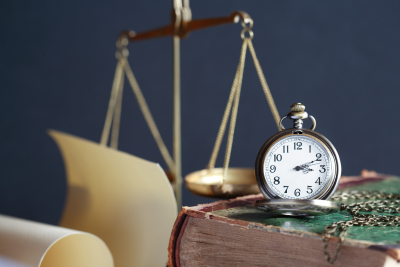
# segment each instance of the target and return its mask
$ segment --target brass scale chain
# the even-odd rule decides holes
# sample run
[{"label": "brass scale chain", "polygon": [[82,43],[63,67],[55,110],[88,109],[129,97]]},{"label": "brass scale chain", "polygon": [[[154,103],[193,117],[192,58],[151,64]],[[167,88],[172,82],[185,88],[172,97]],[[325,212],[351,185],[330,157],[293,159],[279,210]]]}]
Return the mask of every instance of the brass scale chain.
[{"label": "brass scale chain", "polygon": [[[351,191],[349,192],[342,192],[335,194],[331,199],[335,201],[352,200],[368,200],[366,201],[347,204],[342,203],[340,209],[342,211],[348,211],[353,216],[353,220],[333,222],[331,225],[325,227],[322,237],[324,253],[325,258],[331,265],[339,258],[343,242],[347,234],[347,228],[354,226],[377,226],[382,227],[391,226],[400,227],[400,216],[392,215],[375,214],[369,213],[370,214],[360,213],[361,212],[371,212],[375,211],[379,213],[387,213],[389,214],[400,213],[400,194],[386,193],[379,191]],[[334,255],[332,258],[328,251],[329,240],[337,231],[339,232],[338,241]]]},{"label": "brass scale chain", "polygon": [[225,132],[229,117],[230,117],[230,122],[227,139],[227,142],[223,167],[223,176],[221,182],[221,187],[223,192],[229,192],[229,186],[225,188],[225,183],[230,159],[238,109],[244,70],[247,48],[248,48],[253,59],[253,62],[266,98],[277,127],[279,128],[280,117],[268,85],[257,57],[252,42],[254,35],[252,30],[253,24],[253,19],[248,18],[241,23],[243,28],[241,32],[241,37],[243,41],[240,55],[240,59],[232,86],[227,105],[223,117],[209,162],[206,168],[210,170],[214,168]]}]

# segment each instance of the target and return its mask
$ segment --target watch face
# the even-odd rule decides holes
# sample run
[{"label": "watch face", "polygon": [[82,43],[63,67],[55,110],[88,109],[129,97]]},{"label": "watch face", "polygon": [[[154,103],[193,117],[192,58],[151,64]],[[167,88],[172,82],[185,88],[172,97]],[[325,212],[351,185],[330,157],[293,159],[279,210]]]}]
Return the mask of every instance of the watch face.
[{"label": "watch face", "polygon": [[315,138],[301,134],[294,134],[282,138],[273,143],[266,152],[262,162],[263,166],[263,174],[265,181],[271,189],[278,197],[286,199],[311,199],[315,198],[323,192],[329,185],[332,175],[332,164],[330,155],[324,145]]}]

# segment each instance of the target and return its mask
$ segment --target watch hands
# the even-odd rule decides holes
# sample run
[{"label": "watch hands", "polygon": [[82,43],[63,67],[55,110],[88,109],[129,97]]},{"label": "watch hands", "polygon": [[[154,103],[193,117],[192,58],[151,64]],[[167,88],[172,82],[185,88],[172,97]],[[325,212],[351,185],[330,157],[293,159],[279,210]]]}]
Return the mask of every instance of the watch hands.
[{"label": "watch hands", "polygon": [[311,171],[315,171],[312,169],[304,169],[303,172],[305,174],[309,173]]},{"label": "watch hands", "polygon": [[297,166],[293,169],[297,171],[302,170],[309,167],[313,162],[313,161],[306,163],[299,166]]},{"label": "watch hands", "polygon": [[314,162],[318,160],[313,160],[315,161],[308,162],[299,166],[297,166],[293,169],[297,171],[303,170],[303,173],[306,174],[311,171],[313,171],[313,169],[310,169],[309,166],[319,164],[318,162]]}]

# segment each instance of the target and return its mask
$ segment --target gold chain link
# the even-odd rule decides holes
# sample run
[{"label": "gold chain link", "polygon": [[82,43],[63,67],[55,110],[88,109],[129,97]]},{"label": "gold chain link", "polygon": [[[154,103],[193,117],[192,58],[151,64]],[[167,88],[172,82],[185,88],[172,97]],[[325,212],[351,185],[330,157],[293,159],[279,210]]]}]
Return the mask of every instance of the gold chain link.
[{"label": "gold chain link", "polygon": [[[359,212],[369,212],[376,211],[379,213],[387,213],[391,214],[396,213],[400,213],[400,194],[386,193],[379,191],[352,191],[348,192],[343,192],[339,194],[335,194],[332,198],[332,200],[344,200],[369,199],[367,201],[349,204],[341,204],[341,211],[348,211],[353,216],[353,220],[335,222],[330,225],[325,227],[322,237],[324,253],[325,259],[332,265],[339,257],[344,239],[347,234],[347,228],[354,226],[378,226],[382,227],[391,226],[400,226],[400,216],[372,214],[362,214]],[[339,238],[333,258],[331,257],[328,251],[329,240],[331,236],[335,234],[339,230]]]},{"label": "gold chain link", "polygon": [[116,103],[117,101],[118,91],[120,87],[121,80],[123,80],[123,76],[124,74],[123,72],[122,57],[118,60],[117,64],[113,82],[109,104],[106,116],[106,118],[101,137],[100,144],[103,146],[107,146],[108,139],[109,137],[110,129],[113,117],[115,110]]},{"label": "gold chain link", "polygon": [[127,51],[124,53],[118,53],[118,61],[115,74],[105,122],[101,138],[100,145],[107,146],[108,139],[110,134],[111,124],[113,124],[110,147],[117,149],[118,143],[118,137],[119,133],[123,91],[124,71],[128,79],[143,115],[162,155],[169,169],[173,173],[175,173],[175,164],[162,139],[146,101],[127,60],[126,56],[128,55]]},{"label": "gold chain link", "polygon": [[124,75],[122,74],[120,78],[121,79],[119,85],[117,96],[117,99],[115,105],[114,117],[113,117],[111,134],[110,143],[110,147],[117,150],[118,146],[119,133],[121,116],[122,102],[123,95],[124,81]]},{"label": "gold chain link", "polygon": [[[207,167],[209,169],[214,168],[217,156],[218,155],[222,140],[225,133],[227,122],[231,113],[232,108],[232,104],[234,100],[237,96],[236,92],[238,88],[239,81],[243,76],[243,70],[242,65],[244,68],[244,62],[246,53],[247,43],[245,40],[242,45],[239,63],[237,69],[236,73],[231,90],[226,108],[223,117],[217,136],[211,156],[209,163]],[[223,161],[226,162],[226,160]],[[241,80],[240,83],[241,85]]]},{"label": "gold chain link", "polygon": [[131,86],[143,115],[154,138],[165,161],[169,169],[173,173],[175,173],[175,164],[162,138],[156,125],[152,115],[146,101],[138,84],[134,75],[126,58],[122,56],[122,64],[129,82]]},{"label": "gold chain link", "polygon": [[250,52],[252,56],[255,67],[261,83],[263,89],[268,103],[275,121],[278,128],[279,131],[280,129],[279,125],[280,119],[280,117],[268,85],[267,83],[261,67],[258,60],[251,40],[249,40],[248,43]]},{"label": "gold chain link", "polygon": [[230,124],[228,135],[225,155],[223,167],[223,177],[222,184],[224,184],[226,179],[227,170],[228,170],[231,153],[236,123],[237,116],[240,97],[241,87],[243,78],[243,74],[245,62],[246,53],[247,49],[248,39],[244,39],[239,65],[239,71],[236,92],[234,101],[232,109]]}]

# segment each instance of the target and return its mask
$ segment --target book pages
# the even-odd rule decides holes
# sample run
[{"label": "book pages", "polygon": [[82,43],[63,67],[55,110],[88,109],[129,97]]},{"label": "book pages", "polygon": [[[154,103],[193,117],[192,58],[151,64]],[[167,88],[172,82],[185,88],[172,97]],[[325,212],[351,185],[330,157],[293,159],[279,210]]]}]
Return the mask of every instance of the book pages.
[{"label": "book pages", "polygon": [[165,266],[168,258],[168,253],[167,249],[172,227],[177,216],[177,207],[172,188],[164,172],[159,164],[144,160],[126,153],[109,148],[87,140],[57,131],[52,130],[48,132],[57,143],[63,156],[67,176],[68,192],[66,205],[60,225],[66,227],[92,233],[102,238],[110,249],[114,258],[115,265],[119,267],[150,266]]},{"label": "book pages", "polygon": [[85,267],[89,266],[104,267],[114,267],[113,259],[110,251],[102,240],[91,234],[64,228],[26,220],[0,215],[0,266],[5,267],[56,267]]}]

